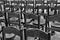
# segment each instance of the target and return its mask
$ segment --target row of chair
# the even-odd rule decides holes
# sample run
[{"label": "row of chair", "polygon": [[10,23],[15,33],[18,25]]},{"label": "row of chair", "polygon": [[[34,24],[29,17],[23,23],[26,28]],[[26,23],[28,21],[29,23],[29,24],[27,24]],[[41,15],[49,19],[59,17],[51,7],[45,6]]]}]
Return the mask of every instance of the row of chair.
[{"label": "row of chair", "polygon": [[[37,10],[37,12],[38,13],[37,15],[36,14],[33,14],[34,12],[32,14],[31,13],[30,14],[25,12],[26,10],[25,10],[27,7],[26,7],[27,5],[24,8],[25,8],[23,14],[24,14],[24,20],[25,22],[23,23],[24,24],[24,27],[23,26],[22,33],[24,31],[25,34],[24,36],[26,37],[26,36],[30,36],[30,37],[39,37],[43,39],[45,39],[48,40],[49,33],[47,32],[47,33],[43,32],[43,31],[39,30],[40,29],[39,27],[40,27],[40,16],[43,15],[46,17],[45,19],[47,20],[47,18],[49,18],[48,21],[50,21],[50,19],[51,19],[51,22],[53,18],[52,18],[52,15],[51,18],[50,18],[50,16],[47,17],[47,16],[41,13],[40,15]],[[13,28],[10,29],[9,28],[7,24],[15,24],[15,25],[18,24],[18,23],[15,24],[15,22],[16,20],[12,20],[12,21],[10,20],[9,19],[12,17],[14,18],[15,17],[19,18],[19,20],[17,20],[19,22],[19,26],[22,27],[20,26],[20,13],[17,14],[17,13],[15,13],[15,11],[12,12],[12,11],[10,12],[8,9],[7,11],[5,10],[4,14],[5,14],[5,22],[6,22],[6,26],[8,27],[3,29],[3,32],[5,34],[6,32],[8,32],[8,33],[10,32],[11,33],[13,32],[15,34],[15,33],[18,33],[16,35],[20,35],[23,36],[20,34],[21,32],[20,31],[18,32],[19,31]],[[35,25],[32,25],[32,26],[30,25],[30,23],[29,24],[26,22],[26,18],[28,19],[28,18],[30,19],[31,17],[34,21],[35,19],[38,20],[38,25],[36,26]],[[45,8],[44,4],[43,6],[37,6],[37,8],[35,9],[40,10],[38,8],[40,8],[40,9],[46,9],[50,7],[47,7]],[[47,28],[47,21],[46,21],[46,23],[45,22],[46,25],[45,28]],[[32,27],[33,29],[29,30],[28,28]],[[35,29],[33,27],[38,27],[39,29]],[[7,13],[9,15],[8,18],[6,16]],[[29,9],[29,7],[32,8],[29,6],[28,8]],[[19,6],[18,8],[21,7]],[[53,17],[55,16],[53,15]],[[12,32],[11,30],[13,30]],[[15,7],[17,8],[16,6]],[[33,10],[34,10],[34,7]],[[55,18],[57,18],[55,17]],[[29,25],[27,26],[27,25]],[[31,26],[29,27],[29,26]],[[25,28],[27,28],[25,29]],[[7,30],[9,30],[7,31]],[[39,2],[40,3],[40,2]],[[10,6],[9,6],[10,7]],[[44,7],[43,6],[44,6]],[[52,9],[52,8],[51,8]],[[52,19],[51,19],[52,18]],[[14,22],[13,21],[14,21]],[[28,30],[27,29],[28,29]],[[46,29],[47,30],[47,29]],[[48,34],[47,33],[48,33]],[[4,37],[3,37],[4,38]],[[26,38],[25,39],[26,39]],[[4,40],[4,39],[3,40]]]}]

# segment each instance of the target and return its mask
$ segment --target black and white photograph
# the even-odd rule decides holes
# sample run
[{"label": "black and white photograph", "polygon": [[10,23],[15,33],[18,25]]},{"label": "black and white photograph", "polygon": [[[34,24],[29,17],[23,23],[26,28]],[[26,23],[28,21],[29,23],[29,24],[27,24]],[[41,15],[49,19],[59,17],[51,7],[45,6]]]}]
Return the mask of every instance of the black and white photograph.
[{"label": "black and white photograph", "polygon": [[59,15],[60,11],[60,0],[0,0],[0,40],[60,40],[60,13]]}]

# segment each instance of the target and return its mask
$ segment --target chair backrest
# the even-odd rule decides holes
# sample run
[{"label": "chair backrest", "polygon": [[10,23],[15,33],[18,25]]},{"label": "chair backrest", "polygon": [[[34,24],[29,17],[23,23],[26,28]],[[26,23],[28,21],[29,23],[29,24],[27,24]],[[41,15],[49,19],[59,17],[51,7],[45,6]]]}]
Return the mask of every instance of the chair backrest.
[{"label": "chair backrest", "polygon": [[[7,14],[9,15],[8,18],[8,23],[10,24],[19,25],[20,27],[20,15],[21,14],[12,12]],[[13,18],[14,18],[14,19],[13,20]]]},{"label": "chair backrest", "polygon": [[26,9],[34,9],[33,6],[29,5],[28,6],[27,4]]},{"label": "chair backrest", "polygon": [[27,4],[34,4],[34,1],[27,1]]},{"label": "chair backrest", "polygon": [[37,8],[42,9],[48,9],[48,6],[42,5],[41,6],[37,6]]},{"label": "chair backrest", "polygon": [[35,0],[36,4],[43,4],[45,2],[42,0]]},{"label": "chair backrest", "polygon": [[0,17],[4,16],[4,13],[0,11]]},{"label": "chair backrest", "polygon": [[47,1],[47,4],[52,4],[50,3],[56,4],[57,2],[57,0],[51,0]]}]

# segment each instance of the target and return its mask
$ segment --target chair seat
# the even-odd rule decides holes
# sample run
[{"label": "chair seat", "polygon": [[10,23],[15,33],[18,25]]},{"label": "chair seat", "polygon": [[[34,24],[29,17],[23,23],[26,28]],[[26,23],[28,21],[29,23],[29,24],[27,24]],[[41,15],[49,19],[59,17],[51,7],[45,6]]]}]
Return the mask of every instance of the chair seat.
[{"label": "chair seat", "polygon": [[48,28],[48,30],[51,30],[55,31],[60,32],[60,27],[58,27],[52,26],[52,28]]},{"label": "chair seat", "polygon": [[16,35],[12,33],[10,34],[5,34],[6,38],[11,38]]},{"label": "chair seat", "polygon": [[[26,32],[28,37],[39,37],[45,39],[45,40],[48,39],[48,34],[47,34],[44,32],[40,30],[32,29],[31,30],[27,30]],[[43,35],[43,36],[42,37],[42,35]]]},{"label": "chair seat", "polygon": [[52,23],[52,26],[59,27],[60,27],[60,22],[54,21],[56,22]]},{"label": "chair seat", "polygon": [[58,25],[53,25],[51,26],[60,27],[59,23]]},{"label": "chair seat", "polygon": [[6,33],[9,34],[13,33],[13,34],[21,36],[22,35],[21,31],[20,31],[15,28],[11,27],[6,27],[8,28],[4,28],[3,31],[6,35]]}]

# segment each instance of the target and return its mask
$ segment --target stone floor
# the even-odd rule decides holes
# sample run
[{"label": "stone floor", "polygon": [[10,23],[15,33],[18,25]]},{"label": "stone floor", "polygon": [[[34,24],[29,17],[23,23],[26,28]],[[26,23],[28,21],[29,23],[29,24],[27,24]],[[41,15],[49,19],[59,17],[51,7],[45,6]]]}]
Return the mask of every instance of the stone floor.
[{"label": "stone floor", "polygon": [[51,37],[51,40],[60,40],[60,32],[55,32],[55,35]]}]

